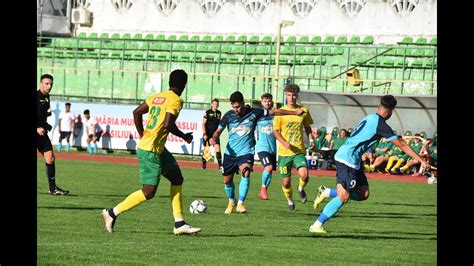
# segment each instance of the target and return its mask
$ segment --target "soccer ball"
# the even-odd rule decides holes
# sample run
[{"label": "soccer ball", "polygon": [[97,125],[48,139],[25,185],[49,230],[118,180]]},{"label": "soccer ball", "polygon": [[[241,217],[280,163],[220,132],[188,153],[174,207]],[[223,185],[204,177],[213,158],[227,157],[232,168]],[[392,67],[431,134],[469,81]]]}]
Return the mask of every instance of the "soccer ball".
[{"label": "soccer ball", "polygon": [[430,184],[437,184],[437,178],[433,176],[432,176],[428,178],[427,183]]},{"label": "soccer ball", "polygon": [[206,213],[207,211],[207,207],[206,203],[203,200],[199,199],[195,199],[191,204],[189,208],[190,212],[191,213],[196,214],[202,213]]}]

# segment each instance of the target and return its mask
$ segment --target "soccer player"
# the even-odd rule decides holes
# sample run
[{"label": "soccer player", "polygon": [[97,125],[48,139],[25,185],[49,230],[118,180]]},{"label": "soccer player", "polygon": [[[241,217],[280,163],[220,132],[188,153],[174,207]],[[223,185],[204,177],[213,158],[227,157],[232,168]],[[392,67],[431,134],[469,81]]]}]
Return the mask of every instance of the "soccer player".
[{"label": "soccer player", "polygon": [[[262,116],[257,122],[258,131],[257,132],[257,139],[256,150],[260,160],[264,167],[264,169],[262,172],[262,184],[259,195],[260,199],[264,200],[268,200],[268,188],[271,182],[272,176],[272,171],[276,169],[276,139],[273,132],[273,120],[274,116]],[[272,98],[272,94],[266,93],[261,96],[261,104],[263,108],[267,110],[271,110],[273,105]]]},{"label": "soccer player", "polygon": [[[335,155],[336,167],[336,182],[337,196],[327,203],[317,220],[309,227],[309,232],[324,234],[328,232],[321,226],[337,213],[340,208],[350,199],[357,201],[366,200],[369,196],[369,189],[361,159],[362,154],[372,145],[377,142],[383,137],[392,142],[394,145],[413,158],[420,161],[422,166],[429,170],[430,166],[416,152],[411,149],[409,145],[401,141],[386,122],[390,118],[397,103],[396,99],[391,95],[384,95],[381,99],[376,113],[369,115],[362,119],[355,130],[347,140],[340,148]],[[322,202],[326,196],[324,192],[319,194],[316,200]]]},{"label": "soccer player", "polygon": [[[165,147],[168,134],[171,133],[183,139],[188,143],[192,143],[193,137],[192,132],[186,134],[179,130],[175,122],[182,108],[183,101],[180,97],[185,88],[188,75],[184,70],[179,69],[171,72],[169,79],[169,90],[159,93],[154,94],[149,97],[133,111],[135,126],[141,138],[137,151],[140,166],[140,181],[142,188],[132,193],[123,201],[116,206],[102,211],[102,215],[106,232],[112,233],[114,230],[114,225],[118,216],[123,213],[154,197],[160,180],[160,175],[162,175],[171,182],[170,191],[170,195],[174,219],[174,227],[173,232],[175,235],[188,234],[194,234],[200,232],[201,228],[195,228],[186,223],[183,216],[182,207],[182,191],[183,177],[180,169],[174,157]],[[146,127],[144,130],[142,115],[148,113]]]},{"label": "soccer player", "polygon": [[[209,139],[212,137],[218,126],[221,118],[221,111],[218,110],[219,106],[219,99],[213,99],[211,103],[211,109],[207,110],[203,118],[202,124],[204,145],[209,144]],[[219,168],[221,171],[222,163],[222,157],[220,149],[220,142],[218,138],[214,147],[216,152],[216,156],[218,163]],[[204,155],[203,153],[202,164],[202,169],[206,169],[206,159],[204,159]]]},{"label": "soccer player", "polygon": [[40,88],[37,92],[37,149],[43,156],[45,160],[46,170],[49,186],[49,193],[52,195],[68,195],[69,191],[60,188],[56,186],[55,171],[55,157],[51,142],[47,134],[48,131],[52,129],[52,126],[47,123],[47,117],[51,115],[50,103],[50,99],[49,95],[53,86],[53,76],[49,74],[43,74],[40,78]]},{"label": "soccer player", "polygon": [[59,139],[59,141],[57,147],[58,152],[61,152],[62,148],[62,140],[65,139],[67,143],[66,148],[66,152],[70,152],[70,138],[72,131],[74,128],[75,118],[74,113],[70,112],[71,102],[70,104],[69,102],[65,104],[65,111],[60,113],[58,123],[58,130],[60,134]]},{"label": "soccer player", "polygon": [[89,153],[92,153],[92,149],[91,142],[94,144],[93,149],[93,153],[97,153],[98,149],[97,145],[97,141],[99,141],[101,137],[103,132],[99,124],[95,118],[90,116],[90,112],[87,108],[84,112],[84,116],[85,120],[84,122],[86,130],[87,142],[87,149]]},{"label": "soccer player", "polygon": [[303,116],[295,116],[275,117],[273,124],[274,132],[276,139],[281,143],[278,147],[278,163],[279,175],[282,179],[282,189],[287,200],[289,211],[294,211],[295,204],[292,198],[291,175],[292,165],[296,168],[300,177],[298,186],[299,196],[302,203],[307,202],[307,197],[304,188],[307,184],[308,180],[308,172],[305,155],[305,145],[303,139],[303,126],[310,143],[310,149],[314,148],[314,143],[311,126],[313,122],[312,118],[306,107],[301,106],[296,103],[300,89],[298,85],[294,84],[288,84],[285,88],[285,96],[288,103],[280,109],[289,110],[294,110],[299,107],[304,110]]},{"label": "soccer player", "polygon": [[301,115],[304,111],[300,109],[295,109],[292,111],[277,109],[268,110],[259,108],[252,108],[245,104],[243,96],[241,92],[237,91],[231,94],[230,99],[232,110],[228,111],[223,117],[218,128],[210,140],[210,144],[214,145],[226,126],[228,129],[229,139],[224,154],[222,174],[224,178],[224,189],[229,200],[228,205],[224,214],[231,214],[235,204],[235,188],[233,180],[234,175],[239,169],[242,174],[239,187],[239,198],[236,210],[239,213],[246,213],[246,209],[244,205],[244,201],[247,195],[250,182],[250,173],[252,169],[254,161],[254,149],[255,143],[254,132],[257,122],[262,116],[273,115]]}]

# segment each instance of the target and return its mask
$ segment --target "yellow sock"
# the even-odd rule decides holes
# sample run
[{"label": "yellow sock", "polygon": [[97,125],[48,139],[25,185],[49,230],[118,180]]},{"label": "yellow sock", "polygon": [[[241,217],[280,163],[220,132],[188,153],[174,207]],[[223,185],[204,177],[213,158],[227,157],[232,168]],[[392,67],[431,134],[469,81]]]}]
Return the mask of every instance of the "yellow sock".
[{"label": "yellow sock", "polygon": [[171,185],[170,188],[170,197],[172,205],[173,215],[175,219],[176,222],[184,220],[182,212],[182,185],[176,185],[178,186]]},{"label": "yellow sock", "polygon": [[388,160],[385,170],[388,172],[390,170],[392,166],[394,161],[399,159],[398,158],[397,156],[392,156],[389,158],[389,162]]},{"label": "yellow sock", "polygon": [[307,181],[303,181],[301,177],[299,179],[299,183],[298,190],[301,191],[302,191],[307,184]]},{"label": "yellow sock", "polygon": [[374,172],[375,170],[375,165],[371,164],[370,166],[369,164],[369,168],[371,172]]},{"label": "yellow sock", "polygon": [[130,209],[135,207],[140,204],[146,200],[145,196],[142,190],[141,189],[137,191],[136,191],[131,194],[123,201],[116,206],[117,210],[118,210],[119,214],[124,212]]},{"label": "yellow sock", "polygon": [[404,166],[400,168],[401,173],[402,172],[406,172],[408,170],[408,166],[406,165],[404,165]]},{"label": "yellow sock", "polygon": [[282,186],[282,189],[287,200],[288,199],[292,199],[292,189],[291,185],[289,188],[286,188]]},{"label": "yellow sock", "polygon": [[400,158],[392,169],[393,170],[398,170],[396,169],[400,168],[401,164],[404,163],[404,159],[402,159]]}]

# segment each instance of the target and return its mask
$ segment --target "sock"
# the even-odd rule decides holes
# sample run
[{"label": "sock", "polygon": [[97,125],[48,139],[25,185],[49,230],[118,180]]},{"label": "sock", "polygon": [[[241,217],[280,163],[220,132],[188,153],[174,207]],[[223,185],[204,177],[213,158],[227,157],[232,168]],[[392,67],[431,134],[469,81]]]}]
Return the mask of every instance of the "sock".
[{"label": "sock", "polygon": [[56,186],[55,181],[55,165],[54,163],[52,164],[45,163],[46,167],[46,173],[48,180],[49,185],[49,189],[50,191],[54,191]]},{"label": "sock", "polygon": [[239,201],[243,201],[242,202],[245,200],[248,193],[249,186],[250,182],[250,178],[248,177],[241,177],[239,188]]},{"label": "sock", "polygon": [[202,164],[206,164],[207,161],[202,157]]},{"label": "sock", "polygon": [[361,201],[361,199],[359,195],[356,191],[352,191],[350,194],[350,199],[357,201]]},{"label": "sock", "polygon": [[110,216],[115,219],[115,218],[119,215],[115,213],[116,208],[111,208],[107,209],[107,211],[109,215]]},{"label": "sock", "polygon": [[301,177],[299,180],[298,191],[299,191],[301,192],[307,184],[307,181],[303,181]]},{"label": "sock", "polygon": [[170,188],[170,197],[172,205],[173,214],[175,221],[175,222],[184,221],[184,220],[182,212],[182,185],[171,185]]},{"label": "sock", "polygon": [[289,188],[286,188],[282,186],[282,189],[284,193],[285,197],[287,200],[291,200],[292,198],[292,189],[291,185]]},{"label": "sock", "polygon": [[135,207],[145,201],[146,201],[146,197],[141,189],[137,191],[136,191],[131,194],[123,201],[116,206],[117,210],[118,210],[118,214],[120,214],[130,209]]},{"label": "sock", "polygon": [[262,175],[262,186],[267,187],[267,183],[269,183],[268,179],[271,177],[271,173],[270,173],[265,170],[263,170]]},{"label": "sock", "polygon": [[98,149],[97,145],[95,142],[93,147],[94,149],[94,153],[97,153]]},{"label": "sock", "polygon": [[394,170],[394,171],[398,169],[401,165],[403,162],[404,164],[404,159],[402,159],[400,158],[395,165],[396,166],[393,166],[392,170]]},{"label": "sock", "polygon": [[402,172],[406,172],[408,170],[408,166],[405,164],[404,166],[400,168],[401,173]]},{"label": "sock", "polygon": [[372,165],[369,165],[370,172],[371,170],[373,172],[375,169],[375,165],[371,164]]},{"label": "sock", "polygon": [[66,152],[70,152],[70,143],[67,143],[66,146]]},{"label": "sock", "polygon": [[235,198],[235,186],[233,180],[229,183],[228,184],[224,184],[224,188],[227,196],[228,198],[234,200]]},{"label": "sock", "polygon": [[268,188],[271,182],[272,178],[272,172],[269,172],[267,180],[266,187]]},{"label": "sock", "polygon": [[219,167],[223,166],[222,165],[222,157],[221,152],[216,152],[216,156],[218,163]]},{"label": "sock", "polygon": [[61,152],[62,148],[62,144],[60,141],[57,146],[58,153],[59,152]]},{"label": "sock", "polygon": [[317,219],[321,224],[323,224],[328,220],[335,214],[336,214],[338,210],[342,207],[343,203],[337,196],[330,201],[326,205],[321,214]]},{"label": "sock", "polygon": [[323,193],[323,194],[326,198],[331,197],[336,197],[337,195],[337,189],[331,188],[333,189],[329,188],[326,188]]},{"label": "sock", "polygon": [[88,153],[92,153],[92,147],[90,143],[87,145],[87,149]]},{"label": "sock", "polygon": [[185,224],[184,220],[180,221],[175,221],[174,226],[176,228],[178,228],[184,225]]},{"label": "sock", "polygon": [[388,172],[390,170],[392,166],[394,161],[399,159],[398,158],[397,156],[392,156],[389,158],[389,162],[388,160],[385,170]]}]

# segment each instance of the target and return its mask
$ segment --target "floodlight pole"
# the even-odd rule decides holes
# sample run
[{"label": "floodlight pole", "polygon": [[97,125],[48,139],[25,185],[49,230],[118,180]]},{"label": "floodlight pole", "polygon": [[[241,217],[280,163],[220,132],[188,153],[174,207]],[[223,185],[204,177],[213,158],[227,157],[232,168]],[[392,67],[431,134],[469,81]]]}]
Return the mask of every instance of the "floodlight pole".
[{"label": "floodlight pole", "polygon": [[284,20],[279,23],[278,28],[277,35],[277,39],[275,65],[274,87],[273,96],[274,108],[278,107],[277,106],[278,98],[278,89],[279,69],[280,49],[281,28],[288,26],[292,26],[295,22],[293,21]]}]

